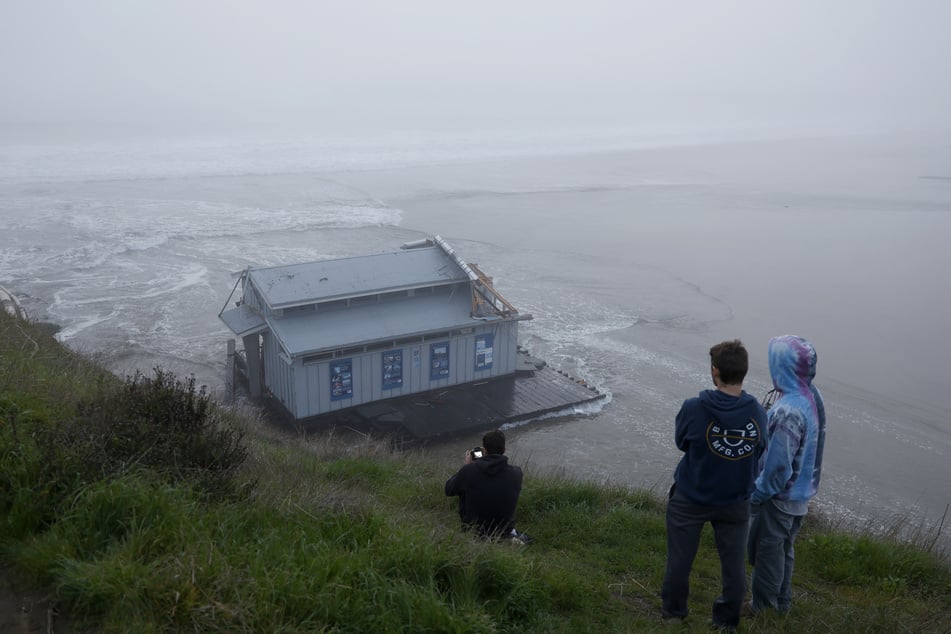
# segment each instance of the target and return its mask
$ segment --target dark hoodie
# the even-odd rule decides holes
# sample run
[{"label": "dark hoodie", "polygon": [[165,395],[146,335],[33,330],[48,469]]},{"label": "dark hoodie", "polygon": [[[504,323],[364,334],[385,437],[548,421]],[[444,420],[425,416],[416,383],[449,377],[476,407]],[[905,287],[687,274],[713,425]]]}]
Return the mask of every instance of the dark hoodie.
[{"label": "dark hoodie", "polygon": [[698,397],[685,400],[676,418],[675,440],[677,446],[684,454],[674,474],[677,492],[694,504],[709,506],[724,506],[747,500],[753,490],[758,458],[764,445],[763,432],[767,415],[757,399],[743,391],[737,398],[719,390],[704,390]]},{"label": "dark hoodie", "polygon": [[446,482],[445,489],[446,496],[460,496],[460,516],[465,526],[477,528],[482,535],[509,534],[515,527],[515,512],[522,484],[523,475],[520,468],[509,464],[506,456],[499,454],[489,454],[484,457],[465,465]]}]

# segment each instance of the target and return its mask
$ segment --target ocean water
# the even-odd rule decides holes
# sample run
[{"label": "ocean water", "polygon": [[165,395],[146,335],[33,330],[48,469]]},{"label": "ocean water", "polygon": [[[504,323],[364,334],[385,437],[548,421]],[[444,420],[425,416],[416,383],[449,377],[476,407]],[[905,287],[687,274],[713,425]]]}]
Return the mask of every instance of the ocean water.
[{"label": "ocean water", "polygon": [[[499,291],[535,320],[522,324],[521,343],[556,367],[594,383],[610,395],[605,402],[510,429],[510,455],[520,464],[598,481],[665,489],[679,456],[673,444],[673,418],[682,400],[709,386],[708,348],[719,340],[741,337],[752,354],[746,390],[760,397],[770,388],[765,351],[769,336],[791,333],[809,337],[820,353],[817,382],[825,395],[829,420],[826,466],[819,501],[826,510],[857,522],[884,526],[900,515],[928,525],[937,522],[951,501],[951,415],[945,327],[951,320],[947,275],[951,268],[951,143],[932,139],[840,138],[669,146],[626,139],[511,139],[494,142],[463,136],[452,139],[391,138],[356,141],[171,141],[52,144],[10,143],[0,146],[0,284],[15,291],[32,316],[61,324],[60,340],[95,356],[119,375],[160,366],[220,390],[228,331],[217,318],[242,268],[386,251],[425,235],[439,234],[494,278]],[[435,458],[450,464],[475,438],[428,448]]]}]

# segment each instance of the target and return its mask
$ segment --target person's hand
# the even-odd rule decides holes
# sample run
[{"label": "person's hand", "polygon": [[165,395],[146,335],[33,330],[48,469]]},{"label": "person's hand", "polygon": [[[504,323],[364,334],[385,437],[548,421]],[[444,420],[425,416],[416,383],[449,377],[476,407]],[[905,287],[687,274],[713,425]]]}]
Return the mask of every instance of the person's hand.
[{"label": "person's hand", "polygon": [[465,451],[465,457],[464,464],[469,464],[473,462],[472,452],[470,448]]}]

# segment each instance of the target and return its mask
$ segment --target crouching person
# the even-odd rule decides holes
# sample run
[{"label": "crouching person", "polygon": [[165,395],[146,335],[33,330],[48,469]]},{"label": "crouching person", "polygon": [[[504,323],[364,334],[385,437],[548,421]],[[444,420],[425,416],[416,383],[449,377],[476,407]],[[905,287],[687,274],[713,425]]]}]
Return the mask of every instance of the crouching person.
[{"label": "crouching person", "polygon": [[[496,429],[483,435],[481,448],[466,451],[465,464],[445,484],[445,495],[459,497],[459,512],[464,528],[476,531],[480,536],[488,538],[503,538],[518,537],[515,528],[515,513],[522,485],[523,475],[520,467],[509,464],[505,453],[505,436],[501,430]],[[480,457],[478,449],[482,450]]]}]

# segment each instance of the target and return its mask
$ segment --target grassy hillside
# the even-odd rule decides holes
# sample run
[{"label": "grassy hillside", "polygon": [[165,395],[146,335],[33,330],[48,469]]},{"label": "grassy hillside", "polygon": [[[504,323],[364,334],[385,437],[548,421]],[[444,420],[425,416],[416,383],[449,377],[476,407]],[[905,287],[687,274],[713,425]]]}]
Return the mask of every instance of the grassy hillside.
[{"label": "grassy hillside", "polygon": [[[529,465],[519,512],[519,526],[537,539],[531,546],[489,545],[460,532],[454,501],[443,496],[443,484],[456,465],[436,464],[420,451],[396,452],[380,441],[282,437],[257,421],[214,407],[199,387],[161,372],[121,381],[85,358],[64,349],[36,326],[0,314],[0,560],[20,580],[48,590],[76,628],[110,632],[583,632],[706,631],[710,604],[718,593],[719,566],[708,529],[692,576],[691,618],[681,625],[664,625],[659,616],[659,592],[665,560],[664,504],[649,493],[536,474]],[[951,574],[946,563],[927,548],[828,529],[810,515],[798,543],[794,609],[787,617],[767,613],[741,623],[741,632],[837,631],[942,632],[951,629]]]}]

